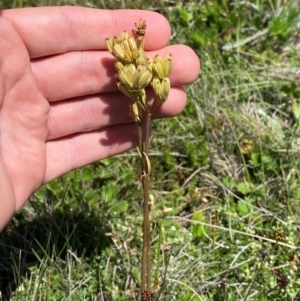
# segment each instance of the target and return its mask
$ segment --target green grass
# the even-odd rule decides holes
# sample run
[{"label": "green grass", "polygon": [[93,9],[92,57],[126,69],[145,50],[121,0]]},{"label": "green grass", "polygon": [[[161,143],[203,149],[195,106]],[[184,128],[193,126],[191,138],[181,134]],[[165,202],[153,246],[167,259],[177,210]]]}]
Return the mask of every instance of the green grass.
[{"label": "green grass", "polygon": [[[224,1],[136,1],[94,1],[3,1],[4,7],[68,4],[79,4],[91,7],[124,8],[135,7],[158,10],[170,20],[173,32],[171,43],[183,43],[192,47],[201,58],[202,73],[194,84],[186,88],[189,98],[185,111],[175,119],[155,121],[151,140],[153,175],[151,190],[153,228],[152,233],[154,277],[155,289],[161,292],[160,300],[201,301],[300,300],[300,257],[299,246],[300,192],[298,110],[299,95],[299,2],[278,0]],[[42,187],[16,216],[0,235],[0,289],[3,300],[136,300],[140,284],[142,211],[141,206],[141,188],[139,182],[139,158],[134,150],[73,172]]]}]

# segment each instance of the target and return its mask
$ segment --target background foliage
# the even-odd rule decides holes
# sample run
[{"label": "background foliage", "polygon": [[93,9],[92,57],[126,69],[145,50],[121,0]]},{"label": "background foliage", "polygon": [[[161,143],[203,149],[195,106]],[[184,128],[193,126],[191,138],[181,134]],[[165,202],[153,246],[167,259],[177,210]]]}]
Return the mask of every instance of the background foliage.
[{"label": "background foliage", "polygon": [[[160,300],[194,301],[199,300],[300,300],[299,218],[300,214],[299,161],[299,120],[300,116],[299,89],[299,39],[300,13],[298,1],[279,0],[143,1],[116,1],[1,0],[2,8],[49,5],[79,5],[102,8],[140,8],[158,11],[169,19],[173,30],[171,44],[183,43],[192,47],[201,59],[202,71],[197,81],[186,89],[190,99],[182,116],[173,119],[154,122],[151,159],[155,170],[151,193],[153,204],[152,214],[155,278],[156,290],[161,291]],[[3,300],[136,300],[139,286],[141,235],[141,188],[138,180],[139,161],[135,150],[70,173],[46,185],[37,192],[0,235],[0,289]]]}]

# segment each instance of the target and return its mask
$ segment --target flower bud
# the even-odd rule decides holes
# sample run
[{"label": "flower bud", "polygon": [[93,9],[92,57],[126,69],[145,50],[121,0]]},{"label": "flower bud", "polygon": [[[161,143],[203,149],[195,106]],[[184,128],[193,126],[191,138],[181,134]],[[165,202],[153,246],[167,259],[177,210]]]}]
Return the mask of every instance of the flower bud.
[{"label": "flower bud", "polygon": [[[136,49],[132,51],[132,60],[137,61],[139,58],[139,53],[137,49]],[[137,65],[139,65],[138,63]]]},{"label": "flower bud", "polygon": [[118,77],[121,83],[125,85],[128,89],[132,89],[133,85],[133,76],[136,70],[136,67],[132,64],[128,64],[124,66],[124,69],[119,71],[118,73]]},{"label": "flower bud", "polygon": [[126,53],[127,52],[131,52],[130,44],[129,43],[128,38],[124,39],[120,42],[120,44]]},{"label": "flower bud", "polygon": [[124,59],[125,52],[123,47],[119,44],[115,44],[113,47],[112,54],[118,59]]},{"label": "flower bud", "polygon": [[173,59],[172,54],[168,54],[164,59],[164,65],[165,73],[165,77],[168,77],[172,69],[173,65]]},{"label": "flower bud", "polygon": [[149,58],[147,58],[147,64],[146,65],[148,70],[152,72],[153,68],[153,59]]},{"label": "flower bud", "polygon": [[147,106],[146,95],[145,89],[142,89],[138,90],[134,90],[134,100],[136,100],[141,108],[145,111],[147,110]]},{"label": "flower bud", "polygon": [[124,69],[124,65],[120,62],[118,60],[115,64],[115,69],[118,71],[120,71]]},{"label": "flower bud", "polygon": [[129,36],[128,32],[125,30],[121,33],[119,40],[120,41],[121,41],[128,38]]},{"label": "flower bud", "polygon": [[125,84],[124,84],[119,81],[117,81],[117,86],[120,91],[129,98],[131,99],[135,99],[133,97],[133,95],[131,95],[131,94]]},{"label": "flower bud", "polygon": [[126,40],[128,40],[129,47],[132,52],[133,52],[133,51],[138,49],[137,44],[134,38],[130,37]]},{"label": "flower bud", "polygon": [[129,113],[133,120],[137,122],[141,122],[140,118],[142,114],[141,109],[137,102],[134,103],[134,104],[130,106],[129,111]]},{"label": "flower bud", "polygon": [[151,82],[152,78],[152,73],[143,65],[139,65],[133,77],[133,85],[135,89],[142,89],[144,88]]},{"label": "flower bud", "polygon": [[147,65],[147,61],[143,60],[145,59],[143,58],[139,56],[138,56],[135,61],[137,65],[142,65],[146,66]]},{"label": "flower bud", "polygon": [[169,76],[170,73],[173,65],[172,60],[172,55],[170,54],[163,59],[158,55],[155,56],[153,60],[152,70],[155,77],[157,77],[162,80],[163,79]]},{"label": "flower bud", "polygon": [[156,55],[153,60],[152,71],[153,69],[153,75],[158,78],[161,79],[163,79],[165,77],[164,66],[164,62],[162,58],[158,55]]},{"label": "flower bud", "polygon": [[134,54],[130,51],[126,51],[124,55],[123,60],[124,60],[126,64],[130,64],[134,62],[133,55]]},{"label": "flower bud", "polygon": [[161,80],[159,78],[155,77],[152,81],[152,87],[156,96],[161,102],[165,102],[167,99],[169,94],[170,88],[170,82],[168,77],[167,79],[167,77]]},{"label": "flower bud", "polygon": [[170,89],[170,81],[168,77],[165,77],[162,81],[161,86],[162,84],[161,91],[162,89],[161,94],[160,101],[163,102],[165,102],[167,99],[169,95]]},{"label": "flower bud", "polygon": [[107,48],[110,53],[112,53],[114,44],[113,43],[113,39],[111,39],[107,38],[105,41]]}]

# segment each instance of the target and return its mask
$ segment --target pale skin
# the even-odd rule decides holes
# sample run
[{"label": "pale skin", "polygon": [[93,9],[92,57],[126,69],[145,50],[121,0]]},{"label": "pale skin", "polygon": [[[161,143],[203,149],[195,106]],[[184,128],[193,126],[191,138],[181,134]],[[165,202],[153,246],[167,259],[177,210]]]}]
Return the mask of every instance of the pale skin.
[{"label": "pale skin", "polygon": [[0,11],[0,231],[4,228],[15,212],[21,208],[29,197],[33,193],[42,185],[72,170],[102,159],[121,153],[137,145],[138,141],[135,124],[131,122],[128,112],[129,100],[119,92],[116,86],[114,59],[106,49],[105,39],[120,34],[124,29],[131,33],[134,23],[143,18],[147,22],[146,40],[146,50],[151,57],[158,53],[163,56],[169,53],[173,55],[174,65],[170,78],[172,86],[168,100],[155,114],[156,119],[175,116],[183,110],[186,102],[186,95],[182,86],[191,83],[197,78],[200,68],[199,60],[191,49],[183,45],[166,46],[170,37],[170,26],[164,17],[154,12],[135,10],[102,10],[77,7],[43,7]]}]

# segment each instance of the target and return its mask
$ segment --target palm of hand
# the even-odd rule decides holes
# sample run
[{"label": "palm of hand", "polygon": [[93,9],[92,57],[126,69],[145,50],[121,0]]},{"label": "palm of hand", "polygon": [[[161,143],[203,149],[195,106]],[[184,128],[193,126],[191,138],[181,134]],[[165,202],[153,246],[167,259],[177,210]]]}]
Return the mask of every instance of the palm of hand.
[{"label": "palm of hand", "polygon": [[[43,183],[47,164],[46,155],[47,121],[50,107],[48,102],[43,96],[38,89],[34,75],[31,69],[31,64],[28,52],[21,38],[9,22],[2,20],[0,37],[1,41],[0,52],[1,63],[0,68],[2,93],[0,101],[0,140],[1,162],[2,170],[6,175],[6,181],[2,182],[2,191],[6,191],[11,197],[10,202],[14,200],[14,206],[17,210],[23,205],[24,199],[24,195],[28,196],[39,187]],[[11,187],[12,191],[6,188]]]}]

